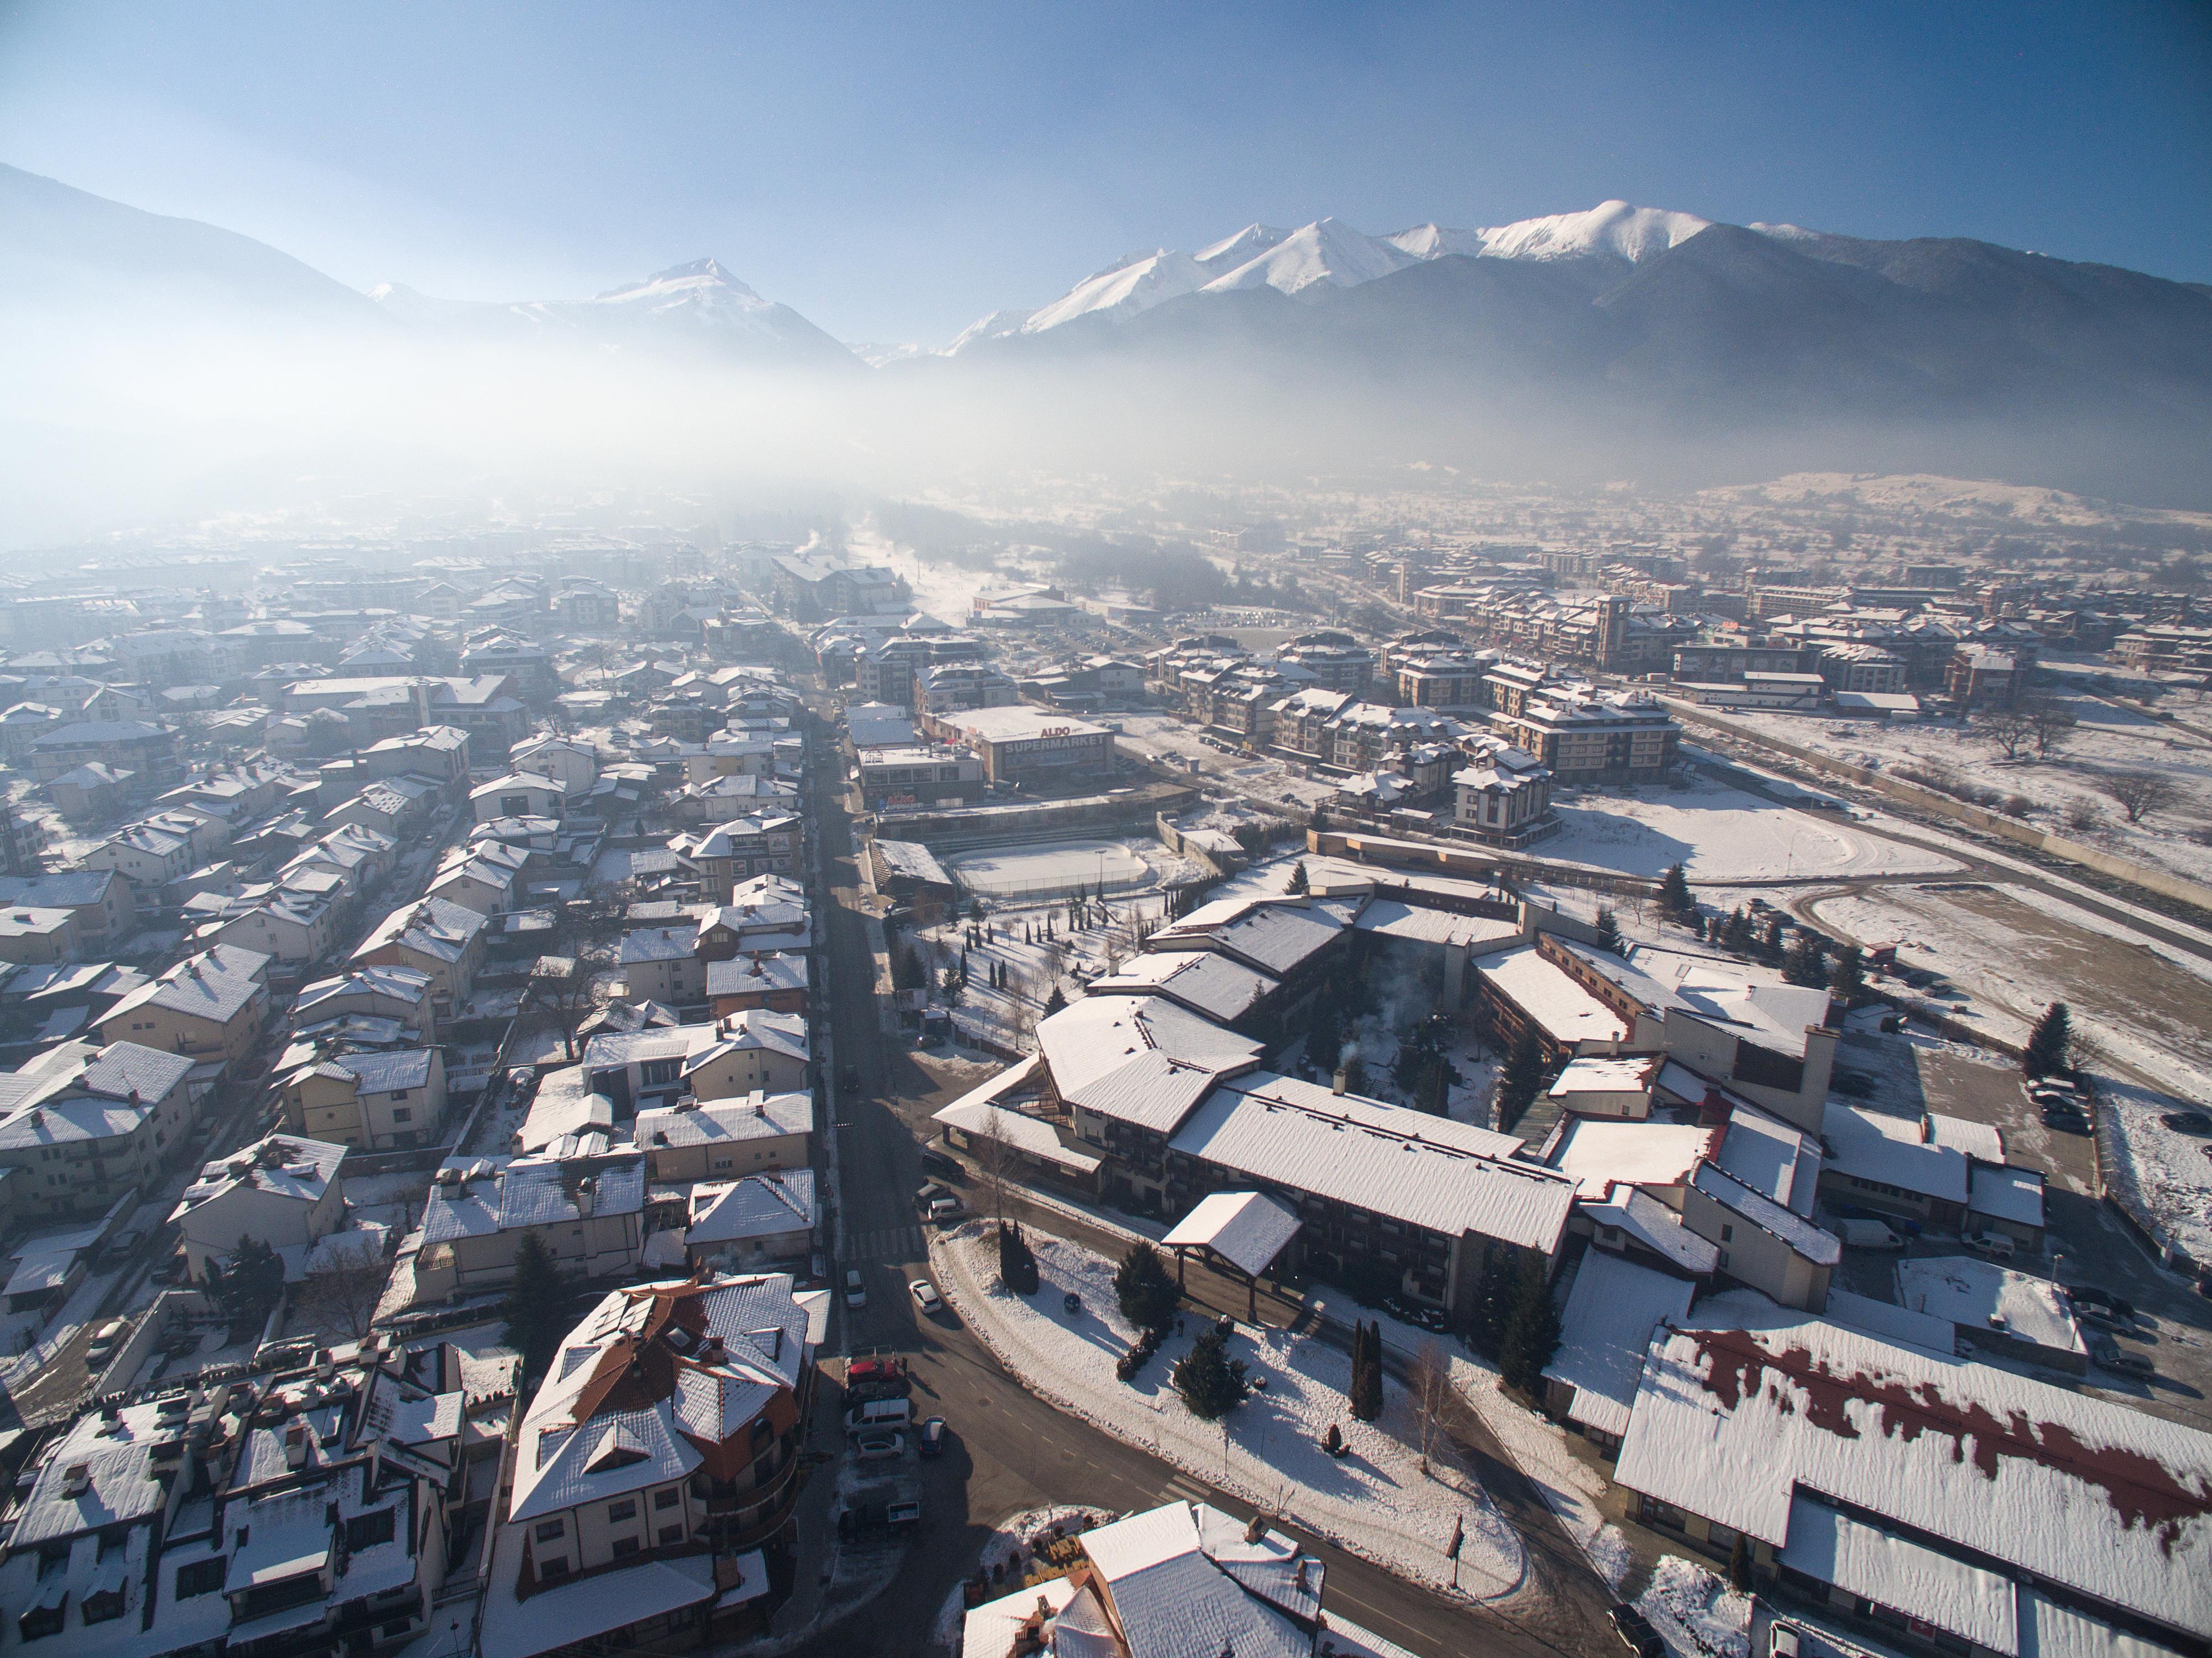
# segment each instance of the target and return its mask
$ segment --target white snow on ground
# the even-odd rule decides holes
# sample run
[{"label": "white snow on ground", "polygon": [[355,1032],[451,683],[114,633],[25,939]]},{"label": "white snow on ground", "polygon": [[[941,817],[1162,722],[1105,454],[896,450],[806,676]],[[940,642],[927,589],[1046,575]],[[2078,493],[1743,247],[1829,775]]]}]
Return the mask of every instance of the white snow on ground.
[{"label": "white snow on ground", "polygon": [[1504,1392],[1498,1374],[1480,1362],[1455,1355],[1451,1365],[1455,1382],[1607,1586],[1617,1589],[1635,1563],[1632,1549],[1619,1527],[1607,1521],[1596,1503],[1606,1485],[1601,1475],[1574,1455],[1563,1430],[1544,1416],[1516,1402]]},{"label": "white snow on ground", "polygon": [[1656,877],[1680,860],[1692,881],[1816,879],[1836,876],[1950,872],[1960,865],[1939,853],[1862,833],[1839,815],[1802,811],[1777,805],[1723,784],[1703,781],[1681,790],[1656,786],[1619,791],[1562,790],[1554,799],[1565,828],[1531,848],[1531,855],[1547,860],[1596,866],[1629,875]]},{"label": "white snow on ground", "polygon": [[[1072,1531],[1083,1529],[1085,1521],[1101,1525],[1118,1517],[1115,1511],[1092,1507],[1050,1505],[1019,1512],[1000,1522],[981,1545],[977,1560],[986,1568],[995,1562],[1017,1558],[1057,1524]],[[947,1594],[933,1625],[931,1644],[958,1651],[965,1611],[963,1583],[956,1583]],[[1012,1578],[999,1592],[1011,1594],[1019,1582]]]},{"label": "white snow on ground", "polygon": [[1109,841],[1075,841],[1034,846],[997,848],[947,858],[946,865],[968,890],[991,898],[1048,898],[1071,894],[1080,888],[1092,894],[1148,890],[1159,884],[1157,875],[1146,860],[1122,842]]},{"label": "white snow on ground", "polygon": [[[1521,1541],[1472,1476],[1432,1455],[1431,1476],[1419,1472],[1402,1388],[1390,1387],[1385,1415],[1373,1425],[1352,1418],[1345,1403],[1350,1358],[1336,1349],[1278,1330],[1237,1326],[1231,1350],[1268,1382],[1221,1424],[1208,1424],[1190,1415],[1168,1378],[1202,1325],[1189,1318],[1185,1336],[1170,1338],[1132,1384],[1117,1380],[1114,1363],[1137,1336],[1121,1319],[1113,1295],[1113,1264],[1070,1242],[1030,1232],[1042,1280],[1035,1297],[1018,1297],[998,1284],[995,1235],[975,1223],[930,1240],[939,1290],[1002,1362],[1039,1395],[1205,1480],[1399,1573],[1448,1589],[1454,1572],[1444,1554],[1456,1521],[1465,1525],[1459,1576],[1462,1592],[1486,1600],[1508,1594],[1521,1582],[1526,1563]],[[1319,1442],[1334,1422],[1351,1449],[1341,1460],[1328,1456]],[[1079,1313],[1064,1313],[1060,1298],[1070,1291],[1082,1297]]]},{"label": "white snow on ground", "polygon": [[1662,1558],[1654,1569],[1651,1583],[1636,1604],[1676,1652],[1686,1655],[1705,1654],[1712,1658],[1748,1658],[1751,1598],[1729,1588],[1725,1579],[1703,1566],[1671,1554]]},{"label": "white snow on ground", "polygon": [[[2206,852],[2190,837],[2212,820],[2212,744],[2139,710],[2093,696],[2061,692],[2053,695],[2081,721],[2049,760],[2008,760],[1996,744],[1972,726],[1963,734],[1954,726],[1936,723],[1899,726],[1772,713],[1709,710],[1733,724],[1838,759],[1894,774],[1930,767],[1970,786],[2022,798],[2031,808],[2025,819],[2038,827],[2193,878],[2203,878]],[[2178,792],[2173,805],[2133,825],[2099,785],[2112,772],[2154,769],[2171,778]],[[2069,814],[2093,813],[2099,823],[2085,829],[2069,823]]]}]

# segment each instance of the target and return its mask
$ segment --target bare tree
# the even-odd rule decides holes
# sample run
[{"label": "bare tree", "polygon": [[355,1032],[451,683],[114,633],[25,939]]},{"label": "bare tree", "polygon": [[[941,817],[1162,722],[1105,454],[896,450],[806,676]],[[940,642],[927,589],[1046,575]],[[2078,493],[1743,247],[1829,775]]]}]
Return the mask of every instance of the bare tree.
[{"label": "bare tree", "polygon": [[342,1253],[325,1265],[306,1273],[297,1297],[298,1309],[313,1321],[323,1338],[349,1337],[356,1340],[368,1334],[388,1283],[390,1266],[379,1252],[365,1248]]},{"label": "bare tree", "polygon": [[1451,1379],[1449,1358],[1439,1344],[1432,1339],[1424,1341],[1407,1368],[1407,1400],[1414,1415],[1420,1471],[1428,1473],[1429,1455],[1439,1439],[1449,1436],[1462,1425],[1468,1406]]},{"label": "bare tree", "polygon": [[2066,705],[2051,697],[2039,696],[2030,699],[2025,707],[2033,726],[2039,758],[2048,758],[2063,746],[2072,730],[2078,723],[2076,717]]},{"label": "bare tree", "polygon": [[2017,760],[2035,736],[2036,726],[2028,709],[2019,707],[1998,706],[1984,710],[1977,722],[1980,733],[1989,738],[2008,760]]},{"label": "bare tree", "polygon": [[2137,770],[2106,774],[2099,781],[2100,791],[2120,806],[2129,823],[2136,823],[2146,816],[2171,805],[2176,794],[2171,777],[2161,772]]},{"label": "bare tree", "polygon": [[526,987],[524,1007],[544,1011],[552,1017],[562,1035],[565,1059],[572,1062],[576,1060],[575,1031],[583,1012],[592,1004],[592,975],[581,954],[575,956],[541,956],[532,966]]},{"label": "bare tree", "polygon": [[1014,1154],[1005,1136],[1005,1113],[995,1104],[988,1109],[981,1131],[969,1131],[970,1151],[975,1160],[994,1219],[1003,1220],[1006,1213],[1006,1199],[1014,1166]]}]

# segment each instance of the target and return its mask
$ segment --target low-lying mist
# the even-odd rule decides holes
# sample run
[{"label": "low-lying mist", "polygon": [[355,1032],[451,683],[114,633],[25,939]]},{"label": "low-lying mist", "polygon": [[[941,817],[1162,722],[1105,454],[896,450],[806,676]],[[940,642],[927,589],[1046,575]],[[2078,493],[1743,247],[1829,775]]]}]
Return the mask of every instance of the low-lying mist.
[{"label": "low-lying mist", "polygon": [[1395,374],[1382,365],[1196,353],[1179,361],[1075,356],[1024,364],[923,358],[884,370],[830,374],[534,342],[429,340],[400,329],[331,331],[242,319],[235,328],[122,327],[114,319],[53,313],[0,320],[0,547],[17,550],[224,515],[320,507],[334,518],[380,516],[414,502],[580,493],[830,489],[898,495],[1047,474],[1143,484],[1170,477],[1388,479],[1419,465],[1486,479],[1585,484],[1626,479],[1658,490],[1757,480],[1790,471],[1931,471],[2048,484],[2156,505],[2212,506],[2212,480],[2176,435],[2053,415],[1910,424],[1757,417],[1724,408],[1641,405],[1517,379]]}]

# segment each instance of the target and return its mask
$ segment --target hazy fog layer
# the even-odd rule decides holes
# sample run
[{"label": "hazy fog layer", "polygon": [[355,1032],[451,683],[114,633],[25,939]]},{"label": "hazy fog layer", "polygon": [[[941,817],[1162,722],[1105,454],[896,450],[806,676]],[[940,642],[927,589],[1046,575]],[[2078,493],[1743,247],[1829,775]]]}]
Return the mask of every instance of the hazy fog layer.
[{"label": "hazy fog layer", "polygon": [[1488,477],[1578,483],[1630,478],[1658,488],[1746,481],[1807,468],[1994,477],[2163,505],[2212,506],[2212,474],[2176,453],[2172,435],[2053,418],[1917,426],[1767,418],[1724,408],[1638,408],[1510,377],[1438,374],[1423,382],[1349,359],[1326,367],[1223,349],[1118,361],[1105,353],[1021,363],[929,360],[845,374],[763,369],[545,340],[495,343],[418,336],[396,325],[335,330],[243,319],[229,327],[55,309],[0,320],[0,547],[21,550],[128,527],[369,495],[613,489],[848,488],[895,495],[1035,471],[1137,478],[1212,474],[1272,481],[1427,462]]}]

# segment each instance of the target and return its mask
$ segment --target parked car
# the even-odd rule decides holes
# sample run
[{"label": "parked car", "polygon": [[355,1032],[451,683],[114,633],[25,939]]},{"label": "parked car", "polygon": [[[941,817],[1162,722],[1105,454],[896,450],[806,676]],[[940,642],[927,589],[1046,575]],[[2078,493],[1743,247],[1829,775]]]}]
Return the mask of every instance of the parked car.
[{"label": "parked car", "polygon": [[1987,1232],[1966,1236],[1963,1241],[1967,1248],[1984,1253],[1997,1260],[2009,1260],[2016,1254],[2016,1244],[2011,1237],[2003,1234]]},{"label": "parked car", "polygon": [[2194,1136],[2212,1136],[2212,1116],[2201,1110],[2188,1109],[2162,1114],[2160,1121],[2168,1129]]},{"label": "parked car", "polygon": [[838,1084],[841,1092],[848,1094],[857,1092],[862,1084],[858,1067],[848,1063],[840,1066],[838,1076]]},{"label": "parked car", "polygon": [[854,1441],[854,1454],[856,1460],[862,1461],[891,1460],[902,1455],[905,1448],[905,1435],[896,1430],[861,1434]]},{"label": "parked car", "polygon": [[927,1172],[941,1179],[959,1181],[964,1179],[965,1171],[957,1160],[943,1152],[929,1149],[923,1149],[920,1157],[921,1167]]},{"label": "parked car", "polygon": [[102,1260],[108,1265],[118,1265],[129,1260],[144,1242],[146,1235],[143,1230],[127,1228],[117,1233],[102,1251]]},{"label": "parked car", "polygon": [[945,1187],[933,1180],[922,1185],[916,1192],[915,1200],[917,1207],[926,1213],[933,1203],[940,1197],[948,1195]]},{"label": "parked car", "polygon": [[1613,1630],[1625,1646],[1638,1658],[1663,1658],[1666,1649],[1663,1641],[1645,1616],[1634,1607],[1626,1604],[1617,1604],[1609,1610],[1608,1617]]},{"label": "parked car", "polygon": [[2148,1356],[2121,1347],[2111,1336],[2100,1332],[2091,1332],[2087,1343],[2092,1357],[2100,1368],[2116,1374],[2148,1377],[2154,1374],[2154,1366]]},{"label": "parked car", "polygon": [[2086,1135],[2093,1131],[2088,1117],[2076,1108],[2068,1105],[2045,1106],[2040,1114],[2044,1126],[2062,1131]]},{"label": "parked car", "polygon": [[844,1276],[844,1294],[845,1303],[848,1309],[858,1309],[866,1306],[866,1295],[862,1275],[858,1268],[847,1268]]},{"label": "parked car", "polygon": [[933,1315],[942,1310],[944,1303],[933,1284],[928,1279],[918,1279],[909,1282],[909,1291],[918,1309],[925,1315]]},{"label": "parked car", "polygon": [[2121,1318],[2133,1319],[2136,1310],[2130,1301],[2100,1286],[2087,1284],[2067,1286],[2068,1297],[2078,1307],[2084,1303],[2102,1308]]},{"label": "parked car", "polygon": [[1901,1250],[1905,1247],[1904,1240],[1882,1221],[1869,1218],[1839,1218],[1838,1224],[1844,1243],[1850,1248],[1879,1250]]},{"label": "parked car", "polygon": [[127,1321],[122,1319],[112,1319],[101,1325],[92,1337],[84,1355],[87,1369],[96,1372],[102,1367],[127,1335],[129,1327]]},{"label": "parked car", "polygon": [[965,1214],[965,1206],[957,1196],[948,1193],[934,1199],[928,1206],[927,1212],[927,1220],[940,1225],[949,1225],[958,1222]]},{"label": "parked car", "polygon": [[2125,1330],[2132,1327],[2131,1321],[2099,1305],[2076,1301],[2073,1309],[2077,1319],[2081,1323],[2106,1330]]},{"label": "parked car", "polygon": [[945,1419],[941,1417],[932,1417],[924,1420],[920,1425],[917,1448],[920,1456],[932,1458],[942,1455],[945,1448],[948,1431]]}]

